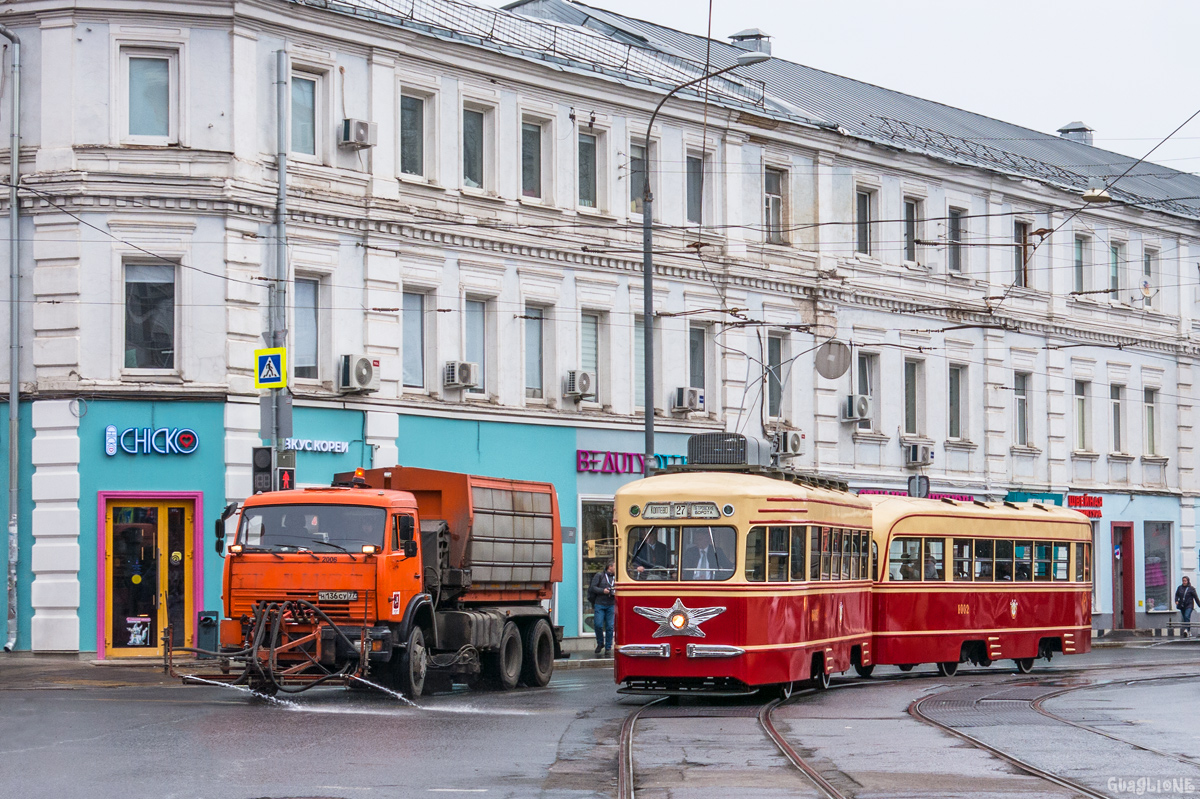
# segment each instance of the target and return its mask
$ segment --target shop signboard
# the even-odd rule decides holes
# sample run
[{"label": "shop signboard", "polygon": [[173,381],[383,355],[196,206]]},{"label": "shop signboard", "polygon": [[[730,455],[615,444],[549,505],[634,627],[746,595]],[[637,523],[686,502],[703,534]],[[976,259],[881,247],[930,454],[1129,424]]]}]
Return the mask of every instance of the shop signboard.
[{"label": "shop signboard", "polygon": [[[622,474],[640,474],[644,473],[645,453],[577,449],[576,454],[576,473]],[[667,455],[656,453],[654,468],[661,470],[671,465],[681,465],[686,463],[686,455]]]},{"label": "shop signboard", "polygon": [[1102,518],[1103,496],[1084,494],[1074,494],[1067,497],[1067,504],[1068,508],[1079,511],[1090,518]]},{"label": "shop signboard", "polygon": [[189,455],[197,451],[199,443],[199,435],[191,428],[167,427],[154,428],[144,427],[133,427],[120,430],[114,425],[109,424],[105,429],[105,454],[110,457],[115,456],[119,450],[132,455],[147,455],[151,454],[170,455]]}]

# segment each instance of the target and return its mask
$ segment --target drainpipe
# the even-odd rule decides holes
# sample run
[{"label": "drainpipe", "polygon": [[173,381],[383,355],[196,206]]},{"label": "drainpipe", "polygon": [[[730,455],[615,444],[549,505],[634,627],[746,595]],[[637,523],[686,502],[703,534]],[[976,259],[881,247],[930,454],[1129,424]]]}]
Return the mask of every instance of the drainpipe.
[{"label": "drainpipe", "polygon": [[20,41],[17,35],[8,28],[0,24],[0,34],[12,42],[12,76],[10,154],[10,286],[9,299],[10,333],[9,446],[8,465],[9,501],[7,602],[8,606],[7,635],[4,650],[9,653],[15,648],[18,630],[17,568],[18,560],[19,460],[19,264],[18,256],[19,208],[18,196],[20,135],[19,130],[20,100]]},{"label": "drainpipe", "polygon": [[[277,163],[276,248],[275,278],[271,285],[269,312],[271,347],[282,347],[286,345],[285,285],[288,277],[287,254],[287,164],[290,136],[289,124],[290,96],[290,60],[287,52],[282,49],[277,52]],[[283,449],[283,441],[280,435],[281,390],[271,389],[272,405],[271,434],[277,462],[278,455]]]}]

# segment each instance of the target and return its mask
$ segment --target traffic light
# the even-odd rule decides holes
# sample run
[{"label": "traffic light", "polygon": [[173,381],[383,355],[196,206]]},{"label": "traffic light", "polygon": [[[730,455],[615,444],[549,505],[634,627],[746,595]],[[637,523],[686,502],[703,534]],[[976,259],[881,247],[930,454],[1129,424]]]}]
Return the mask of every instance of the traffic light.
[{"label": "traffic light", "polygon": [[273,488],[273,447],[253,447],[252,452],[252,493],[270,492]]}]

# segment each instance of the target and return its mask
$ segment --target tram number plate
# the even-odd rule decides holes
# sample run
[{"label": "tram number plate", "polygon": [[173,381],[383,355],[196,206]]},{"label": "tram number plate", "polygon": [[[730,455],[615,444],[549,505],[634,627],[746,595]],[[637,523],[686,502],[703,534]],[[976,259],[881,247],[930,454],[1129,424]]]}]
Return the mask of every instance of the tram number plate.
[{"label": "tram number plate", "polygon": [[969,604],[957,604],[957,613],[960,615],[969,615]]},{"label": "tram number plate", "polygon": [[358,599],[358,591],[318,591],[318,601],[323,602],[354,601]]}]

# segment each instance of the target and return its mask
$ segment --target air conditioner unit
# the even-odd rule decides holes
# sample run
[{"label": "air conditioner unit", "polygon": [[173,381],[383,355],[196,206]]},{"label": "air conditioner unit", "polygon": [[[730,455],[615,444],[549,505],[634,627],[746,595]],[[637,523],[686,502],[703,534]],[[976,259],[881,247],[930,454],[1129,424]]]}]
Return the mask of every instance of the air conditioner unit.
[{"label": "air conditioner unit", "polygon": [[932,445],[918,444],[909,444],[904,446],[905,460],[905,466],[913,466],[928,465],[932,463],[934,454]]},{"label": "air conditioner unit", "polygon": [[593,373],[582,370],[568,370],[564,380],[563,396],[580,399],[595,396],[595,377]]},{"label": "air conditioner unit", "polygon": [[340,355],[340,363],[337,372],[337,391],[344,393],[361,393],[378,391],[380,387],[380,359],[361,354]]},{"label": "air conditioner unit", "polygon": [[673,406],[673,410],[679,412],[703,412],[705,409],[705,402],[703,389],[688,387],[680,387],[676,389]]},{"label": "air conditioner unit", "polygon": [[473,388],[479,386],[479,364],[471,362],[448,361],[445,366],[444,381],[444,388]]},{"label": "air conditioner unit", "polygon": [[849,422],[855,422],[869,420],[873,417],[873,398],[868,395],[847,395],[843,409],[842,420]]},{"label": "air conditioner unit", "polygon": [[796,431],[779,431],[774,438],[774,452],[781,458],[788,458],[795,457],[805,454],[806,433]]},{"label": "air conditioner unit", "polygon": [[343,119],[339,140],[339,146],[350,149],[362,149],[372,147],[377,144],[378,133],[377,123],[356,119]]}]

